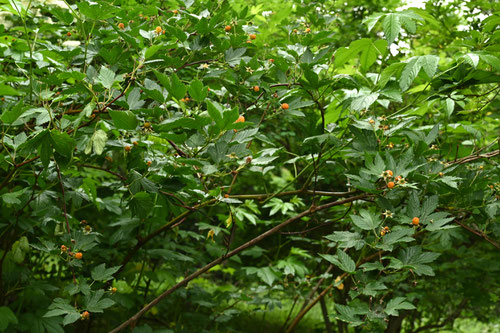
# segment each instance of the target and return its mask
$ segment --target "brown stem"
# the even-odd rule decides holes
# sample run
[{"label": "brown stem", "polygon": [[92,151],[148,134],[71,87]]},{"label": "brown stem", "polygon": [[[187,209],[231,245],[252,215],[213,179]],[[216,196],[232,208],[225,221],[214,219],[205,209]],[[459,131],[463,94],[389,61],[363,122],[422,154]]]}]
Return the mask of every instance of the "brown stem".
[{"label": "brown stem", "polygon": [[476,230],[456,220],[454,221],[463,228],[472,233],[484,239],[494,246],[498,249],[500,249],[500,244],[486,236],[483,232]]},{"label": "brown stem", "polygon": [[271,229],[256,237],[246,243],[231,251],[227,255],[220,257],[191,274],[175,285],[161,294],[151,302],[145,306],[138,312],[119,326],[111,331],[109,333],[116,333],[129,326],[133,326],[141,316],[147,312],[164,298],[171,294],[178,289],[185,286],[192,280],[196,278],[218,264],[248,248],[253,246],[262,240],[276,233],[287,225],[313,213],[313,212],[326,209],[361,199],[366,197],[366,194],[363,194],[342,200],[336,201],[315,207],[311,207],[305,211],[285,221]]}]

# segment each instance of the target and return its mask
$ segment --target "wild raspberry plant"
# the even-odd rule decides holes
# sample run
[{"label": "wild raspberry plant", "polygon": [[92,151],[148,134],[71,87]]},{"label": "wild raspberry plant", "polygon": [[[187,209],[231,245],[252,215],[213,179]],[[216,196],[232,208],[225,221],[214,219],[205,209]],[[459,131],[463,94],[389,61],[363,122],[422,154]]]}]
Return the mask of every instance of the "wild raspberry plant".
[{"label": "wild raspberry plant", "polygon": [[[427,4],[426,9],[399,9],[397,3],[380,8],[368,2],[341,4],[336,2],[268,1],[249,5],[244,1],[152,1],[139,5],[128,0],[47,4],[11,1],[1,7],[9,13],[0,29],[2,142],[0,160],[0,274],[0,332],[118,331],[136,326],[143,330],[170,328],[176,331],[242,331],[261,322],[277,331],[306,331],[315,328],[302,318],[319,302],[323,317],[319,330],[330,331],[333,320],[340,332],[357,331],[417,332],[452,325],[457,317],[495,318],[498,289],[498,162],[498,125],[499,61],[497,48],[499,16],[489,1],[463,5],[455,16],[456,4]],[[270,323],[259,313],[284,305],[286,322]]]}]

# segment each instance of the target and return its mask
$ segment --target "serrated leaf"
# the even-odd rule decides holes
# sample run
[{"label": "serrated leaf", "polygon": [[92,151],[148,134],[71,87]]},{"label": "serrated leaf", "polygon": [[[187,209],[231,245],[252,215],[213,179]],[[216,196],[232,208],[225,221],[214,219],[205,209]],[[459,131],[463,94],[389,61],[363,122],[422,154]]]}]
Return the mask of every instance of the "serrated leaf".
[{"label": "serrated leaf", "polygon": [[395,297],[388,302],[384,311],[389,315],[392,316],[398,316],[399,314],[398,310],[411,310],[416,308],[415,306],[408,302],[407,302],[405,297]]},{"label": "serrated leaf", "polygon": [[120,266],[114,266],[106,269],[106,265],[104,263],[102,264],[97,266],[92,269],[91,273],[92,279],[96,280],[97,281],[107,281],[113,279],[113,274],[119,270]]},{"label": "serrated leaf", "polygon": [[380,224],[382,222],[380,218],[377,216],[373,215],[368,211],[364,209],[363,208],[360,212],[360,216],[356,215],[352,215],[350,216],[354,224],[358,227],[363,230],[373,230],[377,228]]},{"label": "serrated leaf", "polygon": [[398,36],[400,32],[401,28],[401,24],[399,15],[395,13],[389,13],[391,14],[387,14],[383,21],[383,28],[388,44],[392,44]]},{"label": "serrated leaf", "polygon": [[96,79],[96,82],[101,83],[106,89],[110,89],[117,80],[115,73],[111,70],[104,66],[102,66],[98,75]]},{"label": "serrated leaf", "polygon": [[197,102],[201,102],[207,97],[208,91],[205,87],[202,82],[196,79],[194,80],[193,80],[188,88],[189,95]]}]

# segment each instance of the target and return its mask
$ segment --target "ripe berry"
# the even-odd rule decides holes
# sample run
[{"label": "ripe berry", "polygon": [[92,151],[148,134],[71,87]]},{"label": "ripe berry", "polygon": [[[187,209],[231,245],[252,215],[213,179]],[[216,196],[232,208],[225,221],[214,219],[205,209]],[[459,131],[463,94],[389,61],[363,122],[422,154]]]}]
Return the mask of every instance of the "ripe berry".
[{"label": "ripe berry", "polygon": [[118,25],[119,29],[124,30],[125,28],[125,27],[124,23],[121,23],[121,21]]},{"label": "ripe berry", "polygon": [[282,105],[281,103],[281,107],[284,111],[285,110],[289,109],[289,105],[287,103],[283,103]]},{"label": "ripe berry", "polygon": [[224,29],[227,33],[228,32],[233,28],[229,25],[226,25]]},{"label": "ripe berry", "polygon": [[244,122],[245,122],[245,117],[242,115],[238,116],[240,117],[235,121],[235,123]]},{"label": "ripe berry", "polygon": [[271,58],[270,60],[269,58],[269,62],[274,63],[275,60]]},{"label": "ripe berry", "polygon": [[159,26],[157,26],[155,30],[157,34],[160,34],[162,32],[162,28]]},{"label": "ripe berry", "polygon": [[391,178],[393,176],[393,172],[391,170],[387,170],[386,172]]},{"label": "ripe berry", "polygon": [[117,292],[117,288],[116,287],[112,287],[110,290],[111,293],[113,294]]},{"label": "ripe berry", "polygon": [[438,176],[439,174],[439,177],[443,177],[444,175],[444,173],[443,172],[439,172]]},{"label": "ripe berry", "polygon": [[392,182],[388,182],[387,187],[390,189],[394,188],[395,184],[395,183],[391,181]]},{"label": "ripe berry", "polygon": [[61,248],[61,252],[67,252],[67,247],[64,245],[62,245]]},{"label": "ripe berry", "polygon": [[71,32],[67,32],[67,35],[68,37],[71,36]]},{"label": "ripe berry", "polygon": [[370,124],[374,124],[376,122],[372,119],[370,119],[369,122]]},{"label": "ripe berry", "polygon": [[311,29],[310,28],[306,28],[305,31],[306,33],[310,33],[311,31]]},{"label": "ripe berry", "polygon": [[90,315],[88,311],[85,311],[80,315],[82,320],[86,320],[89,319]]},{"label": "ripe berry", "polygon": [[148,167],[151,166],[152,162],[151,161],[147,161],[146,163]]},{"label": "ripe berry", "polygon": [[385,230],[381,230],[380,235],[383,236],[387,233],[386,232]]},{"label": "ripe berry", "polygon": [[419,220],[420,221],[418,217],[414,217],[412,220],[412,224],[416,226],[420,225],[419,224]]},{"label": "ripe berry", "polygon": [[133,145],[136,146],[139,144],[137,141],[133,141]]},{"label": "ripe berry", "polygon": [[255,40],[257,38],[256,34],[250,34],[249,37],[251,40]]},{"label": "ripe berry", "polygon": [[229,198],[229,194],[224,194],[224,198]]},{"label": "ripe berry", "polygon": [[253,89],[255,92],[259,92],[260,88],[259,86],[254,86]]},{"label": "ripe berry", "polygon": [[125,148],[124,148],[126,152],[130,152],[132,148],[131,146],[125,146]]},{"label": "ripe berry", "polygon": [[247,41],[245,42],[249,44],[253,42],[251,40],[247,40]]},{"label": "ripe berry", "polygon": [[173,10],[173,14],[176,15],[179,13],[178,10]]},{"label": "ripe berry", "polygon": [[84,255],[80,252],[76,253],[75,252],[74,258],[75,256],[75,259],[81,260],[83,256]]}]

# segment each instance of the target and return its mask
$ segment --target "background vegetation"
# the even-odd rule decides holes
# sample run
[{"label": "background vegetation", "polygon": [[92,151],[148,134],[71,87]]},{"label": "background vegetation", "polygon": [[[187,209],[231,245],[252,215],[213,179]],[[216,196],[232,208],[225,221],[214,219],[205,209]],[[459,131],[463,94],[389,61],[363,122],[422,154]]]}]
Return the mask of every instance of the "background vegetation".
[{"label": "background vegetation", "polygon": [[70,1],[0,0],[0,126],[0,332],[258,332],[365,332],[498,331],[499,301],[500,179],[499,175],[500,9],[496,1],[430,1],[417,8],[398,1],[160,0]]}]

